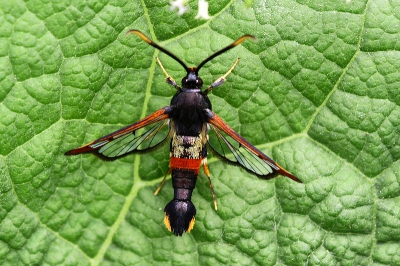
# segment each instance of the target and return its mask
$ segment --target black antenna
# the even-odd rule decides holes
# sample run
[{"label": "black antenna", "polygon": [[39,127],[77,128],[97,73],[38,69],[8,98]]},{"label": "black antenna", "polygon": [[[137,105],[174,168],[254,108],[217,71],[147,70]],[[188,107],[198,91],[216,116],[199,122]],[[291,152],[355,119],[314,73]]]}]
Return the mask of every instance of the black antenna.
[{"label": "black antenna", "polygon": [[[184,62],[175,55],[169,51],[155,43],[140,31],[138,30],[130,30],[125,34],[133,34],[131,33],[138,35],[141,39],[157,49],[163,52],[168,55],[182,65],[187,72],[188,74],[192,69],[193,71],[193,68],[188,68]],[[247,39],[251,38],[249,39],[257,40],[254,36],[250,35],[243,35],[234,42],[226,47],[218,51],[207,58],[200,63],[197,68],[194,69],[195,70],[195,74],[198,75],[198,73],[202,66],[208,62],[209,61],[221,54],[235,47],[240,44]]]},{"label": "black antenna", "polygon": [[196,75],[198,75],[198,73],[202,66],[208,62],[209,61],[221,54],[235,47],[240,44],[247,39],[252,38],[250,39],[257,40],[254,36],[250,35],[243,35],[234,42],[226,47],[218,51],[210,56],[200,63],[196,69]]},{"label": "black antenna", "polygon": [[138,30],[130,30],[125,34],[133,34],[131,33],[138,35],[141,39],[149,44],[154,47],[168,55],[182,65],[187,72],[188,73],[190,72],[188,67],[187,67],[185,63],[172,53],[164,48],[155,43],[140,31]]}]

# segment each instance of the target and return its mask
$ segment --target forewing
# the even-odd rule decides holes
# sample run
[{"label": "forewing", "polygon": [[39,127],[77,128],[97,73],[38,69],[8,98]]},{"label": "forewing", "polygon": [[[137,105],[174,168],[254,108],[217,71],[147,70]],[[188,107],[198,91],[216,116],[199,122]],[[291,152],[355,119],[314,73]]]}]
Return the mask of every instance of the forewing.
[{"label": "forewing", "polygon": [[298,178],[291,174],[278,164],[251,144],[231,128],[218,116],[210,110],[206,111],[210,128],[208,134],[209,134],[208,145],[221,159],[233,164],[239,165],[248,171],[262,178],[268,179],[280,174],[287,176],[297,182],[301,182]]},{"label": "forewing", "polygon": [[166,107],[157,111],[143,119],[133,124],[96,140],[76,149],[71,150],[65,153],[65,155],[74,155],[84,153],[92,153],[106,160],[113,160],[135,152],[144,152],[155,148],[164,142],[167,138],[169,134],[169,119],[168,111],[170,111],[170,107]]},{"label": "forewing", "polygon": [[228,162],[233,164],[237,164],[243,167],[247,170],[259,176],[266,176],[274,174],[274,167],[277,172],[278,169],[275,165],[270,165],[240,143],[214,126],[212,124],[209,133],[209,138],[208,143],[214,152],[224,160]]}]

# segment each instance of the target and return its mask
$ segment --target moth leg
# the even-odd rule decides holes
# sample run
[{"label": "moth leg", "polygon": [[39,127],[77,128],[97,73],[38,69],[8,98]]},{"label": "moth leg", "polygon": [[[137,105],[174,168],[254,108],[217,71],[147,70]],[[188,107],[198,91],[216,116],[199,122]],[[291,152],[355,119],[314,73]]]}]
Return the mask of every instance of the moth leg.
[{"label": "moth leg", "polygon": [[214,204],[214,209],[217,210],[218,210],[217,200],[217,196],[215,195],[214,188],[211,182],[210,174],[210,170],[208,170],[207,157],[207,149],[208,148],[204,147],[202,153],[203,160],[201,160],[201,163],[203,166],[204,173],[206,174],[208,181],[209,185],[210,183],[211,194],[213,198]]},{"label": "moth leg", "polygon": [[226,77],[230,74],[239,62],[240,60],[240,58],[238,58],[233,65],[228,71],[228,72],[219,78],[210,85],[204,92],[206,94],[214,88],[221,85],[226,81]]},{"label": "moth leg", "polygon": [[175,81],[167,72],[163,66],[161,62],[157,56],[156,59],[161,68],[163,72],[166,76],[166,82],[171,85],[175,87],[177,90],[181,90],[181,89]]},{"label": "moth leg", "polygon": [[164,184],[165,184],[166,178],[171,172],[171,168],[169,165],[169,168],[164,177],[162,181],[155,192],[154,191],[154,195],[157,195],[160,191]]},{"label": "moth leg", "polygon": [[215,194],[213,186],[210,178],[210,174],[207,163],[207,158],[204,158],[202,161],[204,173],[205,173],[208,179],[211,191],[214,204],[214,207],[217,212],[218,207],[217,205],[216,194]]}]

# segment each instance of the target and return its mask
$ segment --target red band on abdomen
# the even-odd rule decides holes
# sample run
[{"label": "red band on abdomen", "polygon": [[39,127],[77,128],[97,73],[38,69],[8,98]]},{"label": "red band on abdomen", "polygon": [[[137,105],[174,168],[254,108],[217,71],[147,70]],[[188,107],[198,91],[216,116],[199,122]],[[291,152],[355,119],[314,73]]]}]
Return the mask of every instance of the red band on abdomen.
[{"label": "red band on abdomen", "polygon": [[187,169],[192,170],[196,170],[196,172],[200,172],[199,171],[201,164],[202,159],[190,159],[184,158],[170,157],[170,164],[171,168]]}]

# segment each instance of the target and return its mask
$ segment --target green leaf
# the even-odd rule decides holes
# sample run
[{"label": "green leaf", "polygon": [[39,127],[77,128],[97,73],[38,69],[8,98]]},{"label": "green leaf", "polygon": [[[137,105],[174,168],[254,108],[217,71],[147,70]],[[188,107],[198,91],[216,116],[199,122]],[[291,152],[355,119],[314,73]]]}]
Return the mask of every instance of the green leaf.
[{"label": "green leaf", "polygon": [[[197,2],[189,1],[190,11],[179,18],[166,1],[15,1],[0,0],[0,183],[0,265],[296,265],[400,265],[400,51],[399,2],[383,0],[315,1],[306,0],[254,1],[249,9],[238,1],[209,1],[210,20],[195,20]],[[302,180],[302,185],[281,176],[269,181],[259,179],[236,167],[223,163],[210,155],[209,165],[219,207],[215,212],[207,179],[201,172],[193,197],[197,212],[194,230],[177,238],[163,226],[163,208],[173,195],[169,177],[159,196],[152,195],[168,169],[168,145],[158,151],[139,156],[132,155],[113,162],[104,162],[91,155],[65,157],[64,152],[121,128],[168,104],[175,90],[165,83],[165,77],[155,60],[156,55],[160,58],[169,74],[179,81],[185,73],[180,65],[133,35],[125,36],[127,29],[139,29],[191,65],[196,65],[209,55],[246,33],[256,35],[258,43],[248,41],[206,64],[200,73],[205,84],[209,85],[228,70],[239,56],[241,60],[224,85],[213,90],[210,96],[214,111],[244,137]]]}]

